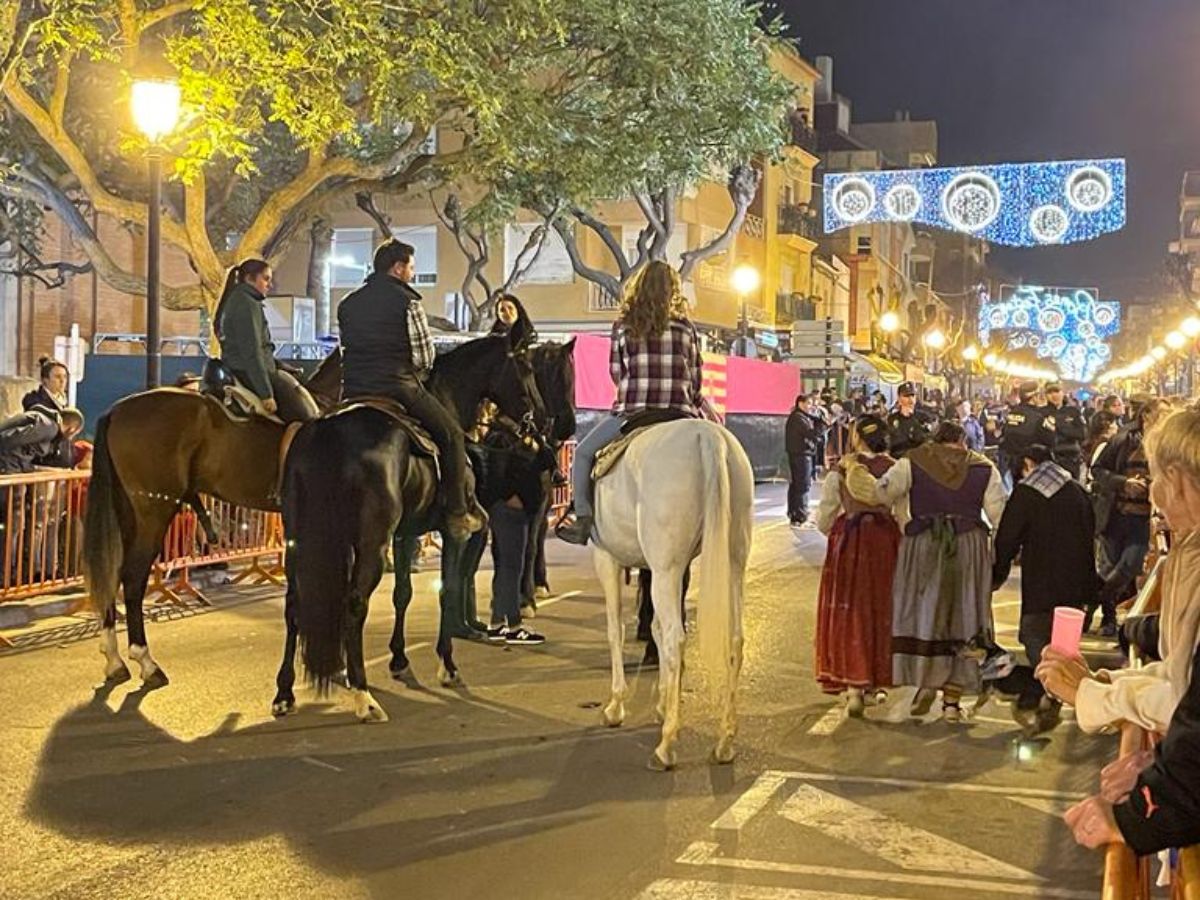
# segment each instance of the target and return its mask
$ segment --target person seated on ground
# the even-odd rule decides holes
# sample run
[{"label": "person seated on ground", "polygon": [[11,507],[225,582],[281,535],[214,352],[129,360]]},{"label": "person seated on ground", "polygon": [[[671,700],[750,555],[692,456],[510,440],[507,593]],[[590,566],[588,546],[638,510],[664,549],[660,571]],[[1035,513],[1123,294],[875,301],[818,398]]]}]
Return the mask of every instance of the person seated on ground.
[{"label": "person seated on ground", "polygon": [[[1030,666],[1036,667],[1050,641],[1055,606],[1068,606],[1082,609],[1093,603],[1100,585],[1094,559],[1094,515],[1089,495],[1067,469],[1054,461],[1050,447],[1035,443],[1022,451],[1023,475],[1005,507],[994,541],[993,591],[1002,586],[1009,576],[1013,562],[1020,556],[1022,565],[1019,640],[1024,645]],[[1032,678],[1013,708],[1013,718],[1029,732],[1050,730],[1059,722],[1059,704],[1046,696],[1041,684]]]},{"label": "person seated on ground", "polygon": [[1082,729],[1092,733],[1125,720],[1151,732],[1164,732],[1188,684],[1196,648],[1200,640],[1200,411],[1194,409],[1172,413],[1148,433],[1144,443],[1152,477],[1152,499],[1171,527],[1174,539],[1161,576],[1162,604],[1159,619],[1159,655],[1162,659],[1138,669],[1091,672],[1082,657],[1069,657],[1048,647],[1035,673],[1050,694],[1075,707],[1076,719]]},{"label": "person seated on ground", "polygon": [[272,284],[273,274],[269,263],[258,259],[247,259],[230,270],[214,318],[215,329],[221,344],[223,361],[240,384],[261,399],[266,410],[286,422],[308,421],[316,418],[319,412],[316,402],[292,372],[284,368],[275,358],[264,306],[266,295]]},{"label": "person seated on ground", "polygon": [[[69,371],[65,364],[44,355],[39,360],[40,383],[38,388],[25,394],[22,400],[22,409],[28,411],[37,407],[50,414],[57,414],[69,406],[68,387],[70,378]],[[75,463],[72,442],[59,438],[51,452],[38,461],[39,465],[55,468],[73,468]]]},{"label": "person seated on ground", "polygon": [[61,441],[71,446],[72,439],[83,429],[83,417],[79,410],[69,407],[56,411],[37,406],[0,422],[0,474],[30,473],[46,459],[56,453]]},{"label": "person seated on ground", "polygon": [[364,285],[347,296],[338,307],[338,319],[343,351],[343,398],[348,399],[376,396],[394,399],[423,424],[440,450],[441,491],[446,510],[447,532],[458,541],[483,529],[486,518],[466,480],[467,461],[463,429],[453,414],[424,385],[435,361],[435,351],[420,294],[409,285],[415,273],[415,248],[391,238],[375,250],[372,273]]},{"label": "person seated on ground", "polygon": [[679,276],[671,265],[658,260],[649,262],[628,288],[621,314],[611,329],[610,373],[618,392],[609,417],[599,422],[577,446],[571,472],[574,494],[574,518],[560,524],[555,533],[563,540],[585,546],[592,534],[593,522],[591,473],[597,453],[619,436],[629,417],[652,410],[671,411],[685,417],[718,418],[701,394],[702,364],[699,337],[687,314]]}]

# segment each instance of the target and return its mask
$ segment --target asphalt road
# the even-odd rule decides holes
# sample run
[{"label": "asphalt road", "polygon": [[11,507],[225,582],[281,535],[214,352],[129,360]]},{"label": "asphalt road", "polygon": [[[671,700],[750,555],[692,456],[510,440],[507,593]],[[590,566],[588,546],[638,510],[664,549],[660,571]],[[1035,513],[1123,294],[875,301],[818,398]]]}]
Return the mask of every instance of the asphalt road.
[{"label": "asphalt road", "polygon": [[[716,721],[699,663],[688,658],[678,770],[661,775],[645,768],[658,736],[653,720],[654,672],[637,672],[642,650],[630,640],[627,651],[633,695],[623,729],[602,728],[598,707],[609,689],[604,611],[587,553],[553,542],[551,579],[558,598],[543,606],[535,624],[550,640],[540,649],[458,644],[466,688],[448,691],[437,686],[432,650],[411,653],[419,687],[406,687],[386,677],[390,580],[377,593],[366,637],[375,694],[391,717],[386,724],[356,725],[344,693],[322,700],[302,692],[298,714],[277,722],[268,715],[282,637],[280,599],[226,592],[213,613],[151,625],[150,642],[172,683],[145,695],[132,684],[94,695],[102,667],[95,640],[0,657],[5,710],[0,723],[0,896],[83,898],[346,897],[808,900],[1099,896],[1100,856],[1075,848],[1058,816],[1067,803],[1094,787],[1099,766],[1115,749],[1114,739],[1085,737],[1070,723],[1020,755],[1007,707],[990,703],[970,724],[910,723],[903,691],[861,721],[845,720],[813,681],[811,643],[823,540],[815,530],[793,531],[783,523],[778,486],[761,493],[747,607],[747,658],[741,692],[740,757],[729,767],[708,765]],[[434,635],[427,574],[421,575],[409,639],[421,643]],[[1003,630],[1016,621],[1015,593],[996,597]]]}]

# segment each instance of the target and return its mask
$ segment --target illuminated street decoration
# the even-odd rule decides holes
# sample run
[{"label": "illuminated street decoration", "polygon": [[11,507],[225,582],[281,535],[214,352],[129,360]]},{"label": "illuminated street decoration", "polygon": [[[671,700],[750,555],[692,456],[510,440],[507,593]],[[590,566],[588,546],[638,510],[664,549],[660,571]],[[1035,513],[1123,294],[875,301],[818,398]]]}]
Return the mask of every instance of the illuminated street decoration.
[{"label": "illuminated street decoration", "polygon": [[865,172],[825,175],[825,233],[832,233],[849,226],[877,222],[913,222],[966,233],[997,244],[1021,247],[1076,243],[1121,230],[1126,222],[1125,160],[1112,159],[952,168]]},{"label": "illuminated street decoration", "polygon": [[1092,290],[1024,286],[1004,289],[1001,302],[982,304],[979,316],[979,334],[981,342],[988,344],[994,331],[1001,335],[1006,351],[1033,349],[1039,358],[1049,360],[1056,364],[1062,377],[1072,381],[1090,382],[1111,358],[1110,339],[1120,331],[1120,303],[1115,301],[1099,301]]}]

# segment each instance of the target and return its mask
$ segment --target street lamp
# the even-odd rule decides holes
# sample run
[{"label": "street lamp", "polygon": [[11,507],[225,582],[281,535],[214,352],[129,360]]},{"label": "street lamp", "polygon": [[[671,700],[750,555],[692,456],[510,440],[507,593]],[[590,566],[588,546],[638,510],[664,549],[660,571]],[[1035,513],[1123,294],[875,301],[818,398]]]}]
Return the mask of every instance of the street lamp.
[{"label": "street lamp", "polygon": [[740,311],[739,330],[740,355],[747,355],[747,344],[749,336],[749,329],[747,313],[747,296],[757,290],[761,282],[761,277],[759,272],[754,266],[747,263],[741,263],[731,273],[731,284],[739,298]]},{"label": "street lamp", "polygon": [[147,389],[161,385],[160,297],[161,271],[161,221],[162,141],[175,127],[179,118],[180,88],[176,81],[168,79],[134,81],[131,93],[132,112],[135,123],[148,142],[147,154],[149,190],[147,234],[146,342],[147,356]]},{"label": "street lamp", "polygon": [[968,362],[973,362],[979,359],[980,353],[979,349],[973,344],[966,347],[962,352],[963,359]]},{"label": "street lamp", "polygon": [[891,334],[899,330],[901,324],[899,316],[895,311],[890,310],[883,313],[879,320],[879,328],[886,334]]},{"label": "street lamp", "polygon": [[1168,348],[1174,351],[1180,350],[1187,344],[1187,339],[1183,333],[1179,331],[1172,331],[1166,336],[1164,340]]}]

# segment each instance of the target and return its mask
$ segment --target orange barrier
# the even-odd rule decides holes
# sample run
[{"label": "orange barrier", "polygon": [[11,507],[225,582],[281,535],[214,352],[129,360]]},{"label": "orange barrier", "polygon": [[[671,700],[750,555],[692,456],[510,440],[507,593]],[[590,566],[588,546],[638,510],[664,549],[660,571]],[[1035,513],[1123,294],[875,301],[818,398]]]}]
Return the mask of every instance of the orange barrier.
[{"label": "orange barrier", "polygon": [[250,564],[231,579],[230,583],[272,584],[283,585],[285,581],[283,562],[285,542],[282,518],[279,513],[247,509],[205,496],[201,498],[215,532],[216,542],[210,542],[194,510],[185,507],[175,518],[167,530],[162,554],[152,570],[149,591],[170,602],[181,604],[183,594],[191,595],[207,606],[209,601],[190,579],[190,573],[199,568],[246,561]]},{"label": "orange barrier", "polygon": [[3,572],[0,576],[0,602],[19,600],[82,584],[82,526],[89,472],[74,470],[46,470],[25,474],[0,476],[0,533],[4,535]]},{"label": "orange barrier", "polygon": [[559,471],[563,473],[567,479],[566,483],[562,486],[553,488],[549,511],[551,518],[561,518],[569,508],[573,498],[573,493],[570,478],[571,469],[575,453],[576,441],[572,440],[561,445],[558,454]]}]

